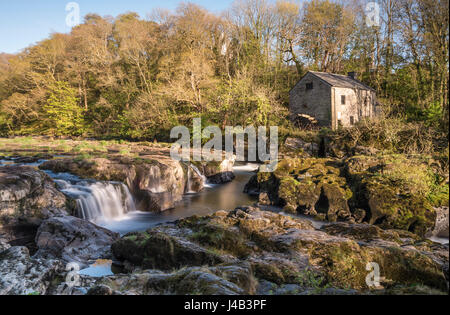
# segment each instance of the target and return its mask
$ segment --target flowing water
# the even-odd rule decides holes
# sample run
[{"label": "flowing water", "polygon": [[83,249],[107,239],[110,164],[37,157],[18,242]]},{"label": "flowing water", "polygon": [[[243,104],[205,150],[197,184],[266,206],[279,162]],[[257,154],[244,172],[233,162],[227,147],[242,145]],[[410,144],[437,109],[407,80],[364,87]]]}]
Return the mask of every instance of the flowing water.
[{"label": "flowing water", "polygon": [[54,180],[60,191],[76,200],[78,211],[78,217],[94,222],[100,225],[104,224],[112,220],[120,220],[129,212],[136,211],[136,207],[133,198],[130,193],[127,186],[122,183],[114,182],[86,181],[67,173],[60,173],[56,174],[50,171],[46,171]]},{"label": "flowing water", "polygon": [[[195,172],[203,177],[205,182],[205,187],[200,193],[193,193],[188,182],[188,192],[174,209],[165,211],[161,213],[144,212],[138,210],[126,185],[116,182],[106,182],[90,180],[84,180],[74,175],[66,173],[54,173],[50,171],[45,171],[56,183],[63,193],[76,199],[78,211],[78,216],[123,235],[129,232],[142,231],[163,223],[170,222],[194,215],[207,215],[219,210],[232,210],[239,206],[251,205],[255,203],[256,199],[248,194],[243,193],[244,187],[254,173],[258,168],[258,164],[244,164],[233,167],[236,178],[232,182],[220,185],[208,184],[206,180],[195,166],[191,165],[189,172]],[[0,165],[7,165],[16,164],[13,159],[0,160]],[[434,241],[442,243],[448,243],[448,238],[430,238]],[[36,167],[45,160],[41,160],[34,163],[16,163]],[[313,225],[317,228],[327,223],[313,221]],[[272,207],[264,210],[282,212],[279,208]],[[297,215],[299,217],[312,220],[308,217]]]},{"label": "flowing water", "polygon": [[191,177],[192,172],[196,173],[198,177],[202,178],[204,185],[204,187],[211,187],[210,184],[208,184],[206,176],[203,175],[195,165],[191,164],[187,166],[187,176],[186,193],[189,194],[195,194],[196,192],[192,190]]},{"label": "flowing water", "polygon": [[[188,181],[188,193],[184,195],[181,202],[177,204],[175,208],[161,213],[144,212],[137,209],[127,186],[121,183],[90,180],[85,180],[68,173],[56,173],[49,171],[45,171],[56,183],[60,191],[76,200],[78,211],[78,216],[123,235],[129,232],[143,231],[162,223],[169,222],[194,215],[207,215],[220,210],[232,210],[239,206],[251,205],[257,200],[253,197],[243,193],[244,187],[254,173],[258,168],[258,164],[247,164],[234,166],[235,178],[232,182],[220,185],[211,184],[207,183],[206,179],[194,165],[190,165],[188,171],[197,173],[204,181],[204,189],[197,193],[190,191],[190,185]],[[0,165],[17,164],[12,160],[1,160]],[[16,163],[36,167],[45,160],[34,163]]]},{"label": "flowing water", "polygon": [[113,221],[105,222],[102,226],[109,229],[123,234],[133,231],[142,231],[162,223],[169,222],[194,215],[206,215],[211,214],[219,210],[233,210],[239,206],[255,204],[256,199],[243,192],[245,185],[254,173],[255,167],[247,166],[235,166],[234,171],[236,177],[232,182],[220,185],[215,185],[206,183],[205,188],[199,193],[192,193],[184,195],[182,201],[173,209],[158,213],[154,213],[137,211],[129,212],[119,221]]}]

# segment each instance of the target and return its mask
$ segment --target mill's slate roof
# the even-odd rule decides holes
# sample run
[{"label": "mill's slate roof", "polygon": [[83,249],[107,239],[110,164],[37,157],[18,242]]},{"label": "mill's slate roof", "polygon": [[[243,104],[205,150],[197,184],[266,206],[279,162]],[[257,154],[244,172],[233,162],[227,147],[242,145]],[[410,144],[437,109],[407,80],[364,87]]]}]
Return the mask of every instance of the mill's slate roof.
[{"label": "mill's slate roof", "polygon": [[357,80],[345,75],[334,74],[330,73],[311,71],[308,72],[316,76],[330,85],[334,87],[349,88],[357,89],[370,90],[374,91],[374,89]]}]

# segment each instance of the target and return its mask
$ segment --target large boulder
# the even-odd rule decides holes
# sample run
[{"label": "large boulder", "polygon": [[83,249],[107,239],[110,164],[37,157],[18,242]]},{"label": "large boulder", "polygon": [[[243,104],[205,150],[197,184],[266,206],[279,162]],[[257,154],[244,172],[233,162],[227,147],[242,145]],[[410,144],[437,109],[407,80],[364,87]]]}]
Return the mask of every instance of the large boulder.
[{"label": "large boulder", "polygon": [[448,184],[443,181],[435,164],[424,157],[395,155],[385,156],[355,156],[345,160],[310,158],[287,158],[280,161],[273,173],[259,173],[252,177],[245,188],[245,192],[259,195],[260,204],[284,207],[284,211],[315,216],[316,218],[332,222],[345,221],[356,223],[366,222],[387,229],[400,229],[413,232],[423,237],[434,230],[436,224],[445,225],[438,222],[445,221],[445,214],[438,220],[436,209],[448,205]]},{"label": "large boulder", "polygon": [[[400,229],[410,231],[419,235],[424,236],[433,230],[436,223],[437,215],[433,203],[448,203],[448,198],[437,190],[445,189],[445,185],[441,185],[438,180],[439,176],[433,165],[433,161],[423,157],[399,155],[387,155],[385,156],[356,156],[345,160],[345,170],[348,182],[354,193],[354,197],[351,201],[355,208],[365,208],[367,215],[366,221],[371,224],[375,224],[387,229]],[[440,196],[438,201],[435,195]]]},{"label": "large boulder", "polygon": [[[170,270],[174,268],[180,268],[184,266],[192,266],[213,265],[227,261],[220,256],[207,250],[188,240],[172,235],[174,231],[165,230],[165,232],[156,229],[140,233],[132,233],[128,234],[116,242],[112,246],[112,252],[117,259],[126,261],[130,263],[146,269],[153,269]],[[171,250],[167,251],[168,247]]]},{"label": "large boulder", "polygon": [[62,193],[58,191],[55,184],[48,175],[31,167],[19,166],[2,166],[0,169],[0,235],[9,242],[14,245],[25,245],[33,248],[34,239],[37,229],[43,220],[56,215],[63,215],[67,214],[66,207],[66,198]]},{"label": "large boulder", "polygon": [[106,277],[100,280],[88,291],[88,295],[146,295],[165,294],[190,295],[194,294],[203,295],[233,295],[254,294],[256,283],[252,275],[251,265],[245,264],[229,264],[213,267],[190,267],[171,272],[151,271],[140,272],[128,275],[121,275]]},{"label": "large boulder", "polygon": [[191,163],[195,165],[203,175],[207,178],[208,182],[215,184],[221,184],[225,183],[230,182],[236,177],[233,172],[233,168],[235,161],[236,157],[234,156],[229,159],[224,159],[220,162],[216,161],[212,161],[206,162],[208,161],[196,162],[192,161]]},{"label": "large boulder", "polygon": [[282,206],[286,212],[295,213],[299,212],[305,214],[315,216],[333,222],[337,220],[349,220],[353,218],[347,201],[352,197],[352,192],[346,182],[346,180],[341,174],[341,165],[336,161],[329,159],[317,159],[313,158],[301,159],[292,159],[288,158],[279,162],[274,173],[260,173],[254,176],[246,186],[245,191],[249,193],[253,193],[264,194],[268,196],[269,202],[264,202],[277,206]]},{"label": "large boulder", "polygon": [[38,250],[34,257],[39,257],[59,259],[66,263],[77,263],[82,267],[86,267],[89,262],[104,258],[110,258],[111,254],[111,246],[115,241],[119,239],[119,234],[110,231],[85,220],[69,216],[64,216],[60,217],[54,217],[47,220],[42,223],[37,232],[36,239],[36,243]]},{"label": "large boulder", "polygon": [[64,269],[61,263],[56,260],[50,260],[30,257],[29,250],[25,247],[16,246],[8,249],[0,253],[0,295],[21,295],[46,294],[53,279]]}]

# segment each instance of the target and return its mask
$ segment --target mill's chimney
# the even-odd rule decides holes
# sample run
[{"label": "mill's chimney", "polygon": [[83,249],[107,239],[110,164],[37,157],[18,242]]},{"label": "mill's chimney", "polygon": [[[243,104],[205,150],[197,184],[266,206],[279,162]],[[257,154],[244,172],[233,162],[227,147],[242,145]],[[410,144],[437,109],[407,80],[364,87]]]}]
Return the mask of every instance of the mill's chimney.
[{"label": "mill's chimney", "polygon": [[355,80],[357,79],[357,73],[355,72],[348,72],[348,77],[349,77]]}]

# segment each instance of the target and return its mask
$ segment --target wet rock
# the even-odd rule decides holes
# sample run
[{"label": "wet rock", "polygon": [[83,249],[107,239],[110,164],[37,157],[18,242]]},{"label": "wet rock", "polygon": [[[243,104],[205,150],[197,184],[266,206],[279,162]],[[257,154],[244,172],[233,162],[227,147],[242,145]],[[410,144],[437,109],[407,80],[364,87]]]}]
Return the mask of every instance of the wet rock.
[{"label": "wet rock", "polygon": [[16,163],[20,163],[27,164],[36,163],[43,160],[47,159],[51,159],[53,157],[50,155],[46,155],[42,154],[44,155],[26,156],[21,156],[14,159],[15,164]]},{"label": "wet rock", "polygon": [[235,161],[235,155],[230,159],[225,159],[221,162],[215,161],[205,162],[207,161],[197,162],[190,162],[196,165],[200,172],[207,178],[208,182],[215,184],[221,184],[229,182],[234,180],[235,176],[233,172],[233,168]]},{"label": "wet rock", "polygon": [[186,193],[193,193],[199,192],[203,190],[206,179],[202,174],[191,165],[189,165],[189,170],[187,173],[188,179],[186,187]]},{"label": "wet rock", "polygon": [[67,215],[66,206],[67,199],[62,193],[58,191],[54,183],[49,176],[42,172],[30,167],[20,166],[4,166],[0,168],[0,233],[6,239],[14,245],[25,245],[31,248],[34,246],[34,239],[37,228],[43,220],[56,215]]},{"label": "wet rock", "polygon": [[82,267],[86,267],[89,261],[105,258],[110,258],[111,254],[110,251],[111,245],[119,238],[119,234],[110,231],[100,227],[88,221],[68,216],[54,217],[43,222],[39,228],[36,237],[36,242],[38,249],[35,257],[53,258],[62,260],[66,263],[76,262]]},{"label": "wet rock", "polygon": [[133,194],[137,201],[136,207],[139,209],[144,209],[148,211],[158,212],[162,212],[169,209],[173,208],[180,199],[180,194],[168,191],[160,192],[154,192],[141,190]]},{"label": "wet rock", "polygon": [[216,183],[222,183],[230,181],[235,178],[232,172],[234,160],[225,160],[221,162],[202,162],[198,165],[201,175],[194,172],[181,162],[173,160],[166,156],[153,156],[149,158],[111,157],[107,159],[103,158],[75,159],[59,159],[47,161],[40,166],[41,169],[50,170],[54,172],[68,172],[81,177],[107,181],[117,181],[125,183],[132,194],[137,200],[137,207],[142,210],[159,212],[174,208],[177,203],[181,201],[184,194],[189,191],[199,192],[203,187],[203,178],[201,174],[207,176],[209,181]]},{"label": "wet rock", "polygon": [[174,207],[176,203],[180,201],[185,191],[185,187],[187,179],[186,175],[187,171],[183,167],[180,162],[172,160],[169,158],[147,159],[123,157],[111,157],[110,159],[100,158],[82,159],[84,160],[72,159],[60,159],[47,161],[39,167],[42,169],[50,170],[54,172],[68,172],[84,178],[88,178],[100,180],[123,182],[129,187],[130,191],[137,200],[137,206],[141,209],[149,211],[163,211]]},{"label": "wet rock", "polygon": [[51,282],[58,273],[63,270],[60,262],[56,260],[52,260],[31,258],[27,247],[12,247],[0,253],[0,295],[23,295],[38,294],[42,295],[46,294]]},{"label": "wet rock", "polygon": [[208,182],[209,182],[213,184],[221,184],[233,181],[235,177],[234,173],[232,172],[221,172],[221,173],[208,177]]}]

